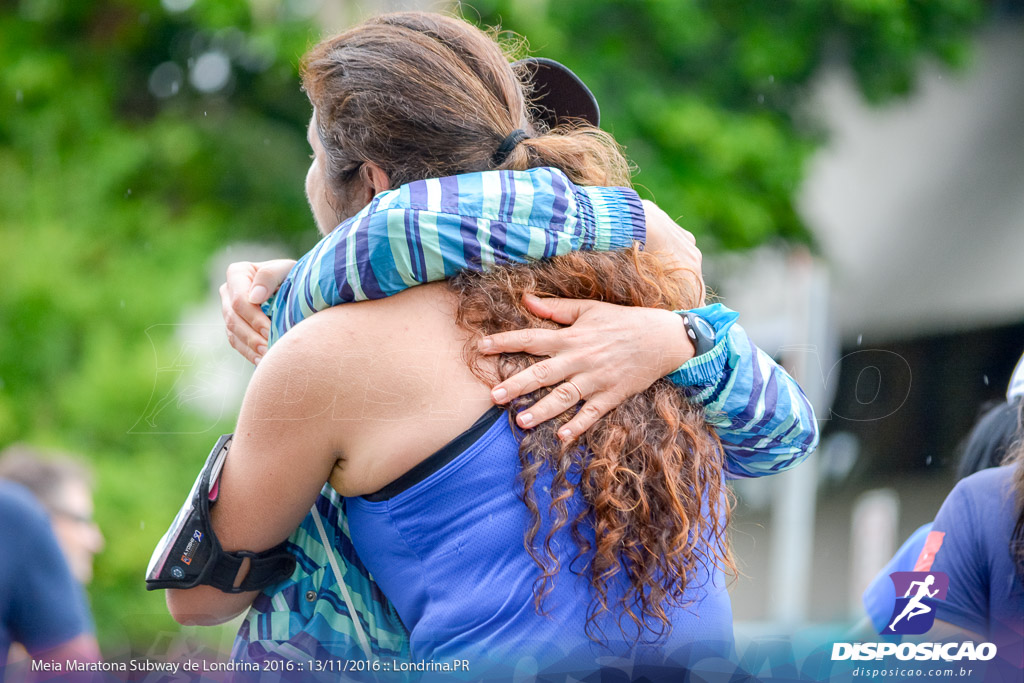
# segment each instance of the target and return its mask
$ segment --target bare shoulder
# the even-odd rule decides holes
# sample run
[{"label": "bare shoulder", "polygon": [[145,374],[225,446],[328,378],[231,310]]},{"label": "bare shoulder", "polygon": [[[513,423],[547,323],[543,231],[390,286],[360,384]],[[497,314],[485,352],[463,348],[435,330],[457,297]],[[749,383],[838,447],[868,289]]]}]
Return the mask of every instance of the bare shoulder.
[{"label": "bare shoulder", "polygon": [[[292,410],[310,414],[310,408],[331,405],[333,419],[344,418],[351,413],[364,417],[368,405],[390,406],[400,413],[451,388],[452,384],[437,381],[439,377],[462,378],[472,385],[472,379],[461,355],[469,336],[454,324],[454,301],[443,284],[419,286],[385,299],[337,306],[317,313],[298,324],[274,345],[260,364],[253,380],[257,392],[267,395],[278,410]],[[274,391],[260,392],[259,385],[273,387]]]},{"label": "bare shoulder", "polygon": [[450,340],[464,340],[465,336],[453,323],[454,301],[443,283],[418,286],[384,299],[346,304],[329,308],[306,318],[281,339],[274,348],[282,347],[289,354],[337,353],[341,348],[351,348],[372,343],[377,348],[402,350],[407,347],[420,347]]}]

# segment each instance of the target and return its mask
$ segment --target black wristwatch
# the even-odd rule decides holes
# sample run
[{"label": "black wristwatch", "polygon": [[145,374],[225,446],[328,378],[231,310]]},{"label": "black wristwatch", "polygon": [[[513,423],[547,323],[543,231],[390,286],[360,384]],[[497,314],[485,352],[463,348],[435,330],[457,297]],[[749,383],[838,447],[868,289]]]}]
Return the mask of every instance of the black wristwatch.
[{"label": "black wristwatch", "polygon": [[695,313],[687,311],[676,311],[682,317],[686,334],[693,344],[695,349],[695,357],[706,353],[713,349],[716,343],[716,334],[715,330],[709,322]]}]

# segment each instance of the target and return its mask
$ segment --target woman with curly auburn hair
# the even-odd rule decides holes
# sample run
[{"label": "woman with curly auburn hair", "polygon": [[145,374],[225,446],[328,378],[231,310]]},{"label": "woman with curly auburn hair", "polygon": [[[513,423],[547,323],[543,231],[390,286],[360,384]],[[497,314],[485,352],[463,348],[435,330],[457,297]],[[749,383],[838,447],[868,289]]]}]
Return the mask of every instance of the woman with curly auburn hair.
[{"label": "woman with curly auburn hair", "polygon": [[[578,441],[561,441],[556,433],[575,410],[525,433],[515,425],[516,402],[508,412],[493,408],[461,440],[462,446],[431,457],[430,475],[373,496],[345,500],[355,547],[409,630],[414,659],[491,658],[504,663],[529,655],[542,662],[581,666],[601,654],[659,660],[701,640],[720,646],[731,639],[731,615],[724,576],[732,567],[725,537],[728,514],[721,448],[712,431],[676,386],[662,379],[600,418]],[[696,295],[689,274],[667,269],[656,255],[635,250],[609,253],[573,253],[535,264],[505,267],[485,273],[464,272],[448,283],[457,334],[468,336],[462,350],[470,369],[483,386],[492,386],[541,359],[525,354],[481,356],[475,344],[481,336],[550,322],[537,318],[523,305],[523,296],[552,296],[671,310],[690,305]],[[551,390],[546,387],[523,399],[525,405]]]},{"label": "woman with curly auburn hair", "polygon": [[[721,571],[734,571],[725,536],[729,508],[723,478],[723,461],[719,442],[702,417],[671,382],[662,379],[601,417],[577,442],[567,443],[557,438],[557,430],[576,412],[572,410],[528,432],[520,432],[510,420],[518,445],[523,502],[531,515],[524,546],[543,574],[537,581],[536,604],[540,610],[545,595],[553,590],[557,573],[581,558],[593,593],[586,628],[595,640],[604,616],[614,614],[625,634],[631,627],[640,639],[686,627],[671,616],[676,608],[698,602],[686,590],[695,588],[696,576],[714,574],[720,587]],[[523,296],[551,296],[671,310],[690,307],[698,295],[688,274],[668,269],[656,255],[635,250],[607,253],[574,253],[527,266],[505,267],[485,273],[465,271],[448,284],[457,296],[456,323],[475,337],[530,327],[559,327],[537,317],[523,305]],[[540,360],[527,354],[504,354],[493,363],[470,342],[465,351],[470,368],[486,385],[495,385]],[[552,390],[548,386],[514,402],[510,416]],[[574,542],[553,542],[567,527]],[[716,626],[706,620],[702,625],[709,636]],[[575,543],[575,557],[566,552]]]}]

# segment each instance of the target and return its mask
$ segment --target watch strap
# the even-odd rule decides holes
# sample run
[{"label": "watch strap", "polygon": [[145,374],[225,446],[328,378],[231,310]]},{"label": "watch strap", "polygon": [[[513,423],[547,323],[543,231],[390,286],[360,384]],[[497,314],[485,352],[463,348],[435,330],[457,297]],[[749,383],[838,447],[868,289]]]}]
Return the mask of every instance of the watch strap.
[{"label": "watch strap", "polygon": [[[729,331],[738,319],[738,314],[719,303],[716,303],[689,311],[699,316],[713,327],[715,331],[716,344],[710,352],[695,356],[666,377],[677,386],[700,388],[712,386],[719,382],[725,372],[730,351]],[[674,311],[680,314],[687,311]]]}]

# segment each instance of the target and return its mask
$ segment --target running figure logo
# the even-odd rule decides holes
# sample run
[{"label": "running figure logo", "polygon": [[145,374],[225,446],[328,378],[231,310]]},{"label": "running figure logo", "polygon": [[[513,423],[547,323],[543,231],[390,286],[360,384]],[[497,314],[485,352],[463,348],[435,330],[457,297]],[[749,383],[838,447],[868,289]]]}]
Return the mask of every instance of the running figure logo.
[{"label": "running figure logo", "polygon": [[889,575],[894,584],[897,596],[889,624],[880,634],[885,635],[897,634],[908,635],[917,635],[926,633],[933,625],[935,618],[935,607],[937,602],[946,598],[949,581],[948,576],[941,572],[916,572],[895,572]]}]

